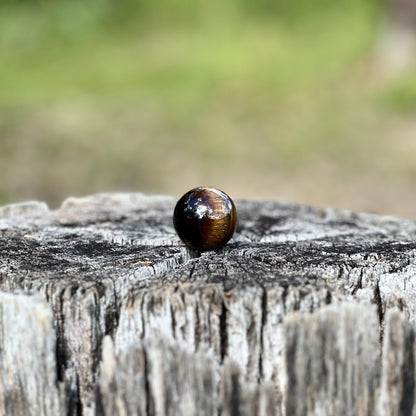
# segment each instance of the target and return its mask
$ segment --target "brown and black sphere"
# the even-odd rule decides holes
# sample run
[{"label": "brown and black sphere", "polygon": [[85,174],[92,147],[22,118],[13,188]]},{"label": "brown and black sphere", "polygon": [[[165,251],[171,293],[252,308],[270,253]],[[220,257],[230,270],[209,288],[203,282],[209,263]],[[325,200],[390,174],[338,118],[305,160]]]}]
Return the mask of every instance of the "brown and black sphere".
[{"label": "brown and black sphere", "polygon": [[228,242],[234,233],[237,217],[235,206],[231,198],[223,192],[215,188],[205,187],[199,187],[191,190],[182,196],[177,203],[174,210],[173,222],[176,232],[184,243],[195,250],[204,251],[220,248]]}]

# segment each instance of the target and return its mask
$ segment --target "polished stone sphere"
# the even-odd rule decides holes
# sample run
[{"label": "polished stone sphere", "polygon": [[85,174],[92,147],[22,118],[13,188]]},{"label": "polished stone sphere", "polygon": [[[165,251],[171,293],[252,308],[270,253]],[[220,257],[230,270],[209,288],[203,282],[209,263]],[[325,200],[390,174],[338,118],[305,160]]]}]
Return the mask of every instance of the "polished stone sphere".
[{"label": "polished stone sphere", "polygon": [[174,212],[173,221],[176,232],[184,243],[188,246],[199,251],[204,251],[216,249],[222,247],[229,241],[233,234],[235,229],[237,217],[235,205],[230,197],[226,194],[218,189],[207,187],[199,187],[191,190],[182,196],[178,201],[175,207]]}]

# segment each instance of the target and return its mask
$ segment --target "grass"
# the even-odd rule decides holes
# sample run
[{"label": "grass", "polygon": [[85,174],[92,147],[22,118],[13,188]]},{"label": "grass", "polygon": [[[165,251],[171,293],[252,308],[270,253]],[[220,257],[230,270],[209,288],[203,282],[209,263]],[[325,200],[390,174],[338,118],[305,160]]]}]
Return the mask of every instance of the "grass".
[{"label": "grass", "polygon": [[[190,186],[207,183],[230,189],[238,196],[282,197],[316,203],[346,204],[335,184],[344,177],[360,178],[361,172],[368,172],[368,161],[361,154],[371,151],[390,111],[381,102],[413,102],[407,87],[393,86],[380,98],[380,91],[361,77],[360,69],[370,53],[378,28],[379,5],[374,2],[355,0],[335,2],[317,0],[312,8],[309,1],[292,2],[216,1],[208,2],[179,0],[157,3],[124,0],[116,4],[105,0],[9,2],[0,5],[0,176],[0,202],[38,197],[56,205],[64,196],[106,190],[141,190],[151,192],[179,193]],[[323,178],[327,185],[315,183]]]},{"label": "grass", "polygon": [[406,113],[413,114],[416,110],[416,70],[414,69],[408,71],[404,76],[397,80],[396,80],[383,92],[382,97],[383,101],[388,109],[397,113]]},{"label": "grass", "polygon": [[54,3],[46,3],[48,7],[35,11],[33,7],[20,9],[10,8],[0,21],[1,60],[4,64],[0,81],[0,99],[2,103],[30,104],[35,105],[47,101],[78,98],[84,96],[110,100],[149,95],[160,101],[173,103],[179,109],[195,96],[205,101],[214,87],[223,88],[230,84],[252,91],[285,92],[321,81],[337,74],[358,57],[368,47],[374,31],[368,20],[369,11],[364,6],[353,8],[347,14],[342,7],[326,14],[325,19],[303,19],[290,25],[277,19],[253,18],[225,8],[210,10],[211,15],[200,17],[197,27],[195,22],[175,27],[173,20],[170,25],[152,18],[153,25],[136,18],[124,28],[109,26],[95,7],[85,8],[82,2],[57,2],[58,6]]}]

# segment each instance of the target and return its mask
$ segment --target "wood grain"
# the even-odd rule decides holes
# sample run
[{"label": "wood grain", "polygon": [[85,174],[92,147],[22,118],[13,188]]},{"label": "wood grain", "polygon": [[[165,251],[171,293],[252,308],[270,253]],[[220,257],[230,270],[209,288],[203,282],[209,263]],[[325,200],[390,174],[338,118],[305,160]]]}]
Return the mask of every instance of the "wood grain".
[{"label": "wood grain", "polygon": [[181,244],[172,226],[173,197],[133,194],[104,194],[66,200],[58,210],[50,211],[44,203],[31,202],[0,207],[0,414],[23,415],[125,415],[345,415],[415,415],[415,341],[416,225],[414,221],[269,201],[235,200],[239,219],[236,234],[226,247],[199,255]]}]

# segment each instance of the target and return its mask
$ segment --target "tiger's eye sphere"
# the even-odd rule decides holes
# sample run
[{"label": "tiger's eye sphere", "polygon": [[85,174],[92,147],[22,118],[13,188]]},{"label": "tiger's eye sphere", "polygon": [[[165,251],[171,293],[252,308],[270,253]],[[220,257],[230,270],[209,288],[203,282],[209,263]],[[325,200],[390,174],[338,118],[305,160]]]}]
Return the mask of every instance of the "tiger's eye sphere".
[{"label": "tiger's eye sphere", "polygon": [[226,194],[218,189],[206,187],[199,187],[191,190],[182,196],[177,203],[174,210],[173,222],[176,232],[185,244],[194,249],[201,251],[213,250],[221,247],[229,241],[233,234],[235,229],[237,217],[235,206],[231,198]]}]

